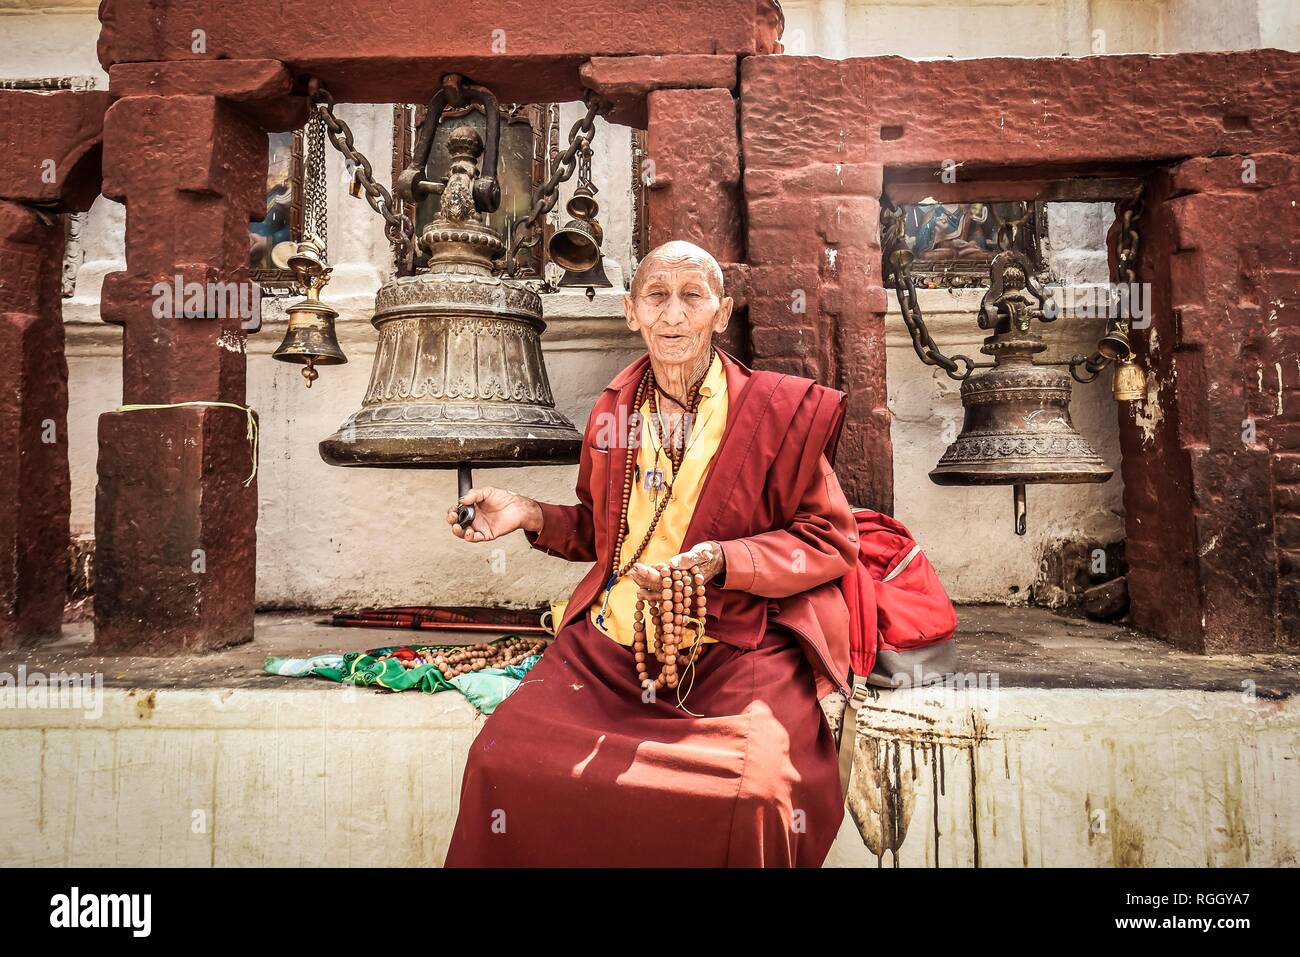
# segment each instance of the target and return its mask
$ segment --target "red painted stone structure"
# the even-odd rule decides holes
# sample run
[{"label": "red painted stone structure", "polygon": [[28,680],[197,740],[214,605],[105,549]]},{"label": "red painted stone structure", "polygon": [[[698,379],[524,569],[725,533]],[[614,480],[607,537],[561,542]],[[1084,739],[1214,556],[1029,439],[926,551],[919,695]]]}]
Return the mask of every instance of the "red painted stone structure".
[{"label": "red painted stone structure", "polygon": [[[1271,51],[1226,54],[922,62],[889,57],[839,61],[775,56],[779,23],[765,0],[646,0],[633,4],[601,3],[579,17],[569,5],[501,0],[438,5],[438,30],[422,30],[433,6],[423,0],[257,3],[172,0],[162,18],[151,3],[105,0],[100,50],[115,100],[104,121],[104,194],[128,205],[127,270],[104,284],[104,319],[124,325],[125,403],[244,402],[243,332],[222,319],[156,319],[148,308],[149,288],[178,274],[199,281],[243,276],[247,229],[265,178],[266,133],[303,120],[302,76],[318,75],[340,102],[424,102],[448,71],[490,86],[503,101],[574,101],[589,87],[615,102],[614,121],[646,127],[654,172],[649,200],[652,239],[687,238],[715,251],[739,300],[736,347],[760,366],[807,374],[851,396],[838,467],[851,500],[888,510],[893,498],[878,217],[882,199],[1113,199],[1117,182],[1144,186],[1142,276],[1155,285],[1153,328],[1136,337],[1153,386],[1147,401],[1121,412],[1130,586],[1136,624],[1186,648],[1210,652],[1300,649],[1300,118],[1300,55]],[[242,485],[249,465],[243,412],[225,407],[184,407],[108,414],[101,422],[97,538],[96,642],[107,648],[184,651],[248,640],[253,630],[256,487]],[[17,524],[36,467],[57,487],[58,453],[0,473],[0,559],[9,572],[0,605],[12,634],[39,638],[49,627],[25,624],[33,535]],[[0,308],[19,353],[35,355],[12,304],[37,303],[35,315],[57,315],[47,273],[56,256],[54,239],[37,240],[27,207],[4,206],[0,241],[31,264],[5,273]],[[43,401],[67,403],[56,367],[22,367],[46,385],[5,410],[0,425],[20,442]],[[66,527],[66,451],[62,487],[41,500],[43,528]],[[0,198],[21,204],[43,201],[13,189],[2,170]],[[960,163],[957,183],[940,182],[943,161]],[[206,571],[192,571],[194,549],[204,553]],[[102,116],[102,95],[81,110]],[[28,160],[29,142],[5,133]]]},{"label": "red painted stone structure", "polygon": [[[1137,178],[1148,190],[1141,275],[1155,284],[1153,328],[1136,340],[1158,390],[1146,404],[1120,407],[1130,591],[1135,624],[1192,651],[1225,652],[1300,650],[1300,210],[1300,55],[1267,49],[1248,53],[1026,60],[909,61],[892,57],[835,61],[755,56],[742,61],[741,124],[750,272],[749,315],[755,362],[806,374],[849,391],[851,408],[839,465],[850,499],[887,510],[893,502],[882,343],[885,306],[876,223],[882,190],[901,202],[931,194],[941,200],[1035,198],[1065,180],[1089,200],[1103,197],[1109,178]],[[945,159],[961,163],[956,185],[939,179]],[[791,314],[791,289],[807,293],[807,314]],[[1253,182],[1242,182],[1248,159],[1255,167]]]},{"label": "red painted stone structure", "polygon": [[7,159],[0,167],[0,373],[5,385],[0,397],[0,650],[59,637],[67,587],[70,495],[67,437],[68,396],[61,291],[67,213],[86,211],[99,193],[102,121],[110,97],[104,93],[47,93],[8,91],[0,94],[0,145]]}]

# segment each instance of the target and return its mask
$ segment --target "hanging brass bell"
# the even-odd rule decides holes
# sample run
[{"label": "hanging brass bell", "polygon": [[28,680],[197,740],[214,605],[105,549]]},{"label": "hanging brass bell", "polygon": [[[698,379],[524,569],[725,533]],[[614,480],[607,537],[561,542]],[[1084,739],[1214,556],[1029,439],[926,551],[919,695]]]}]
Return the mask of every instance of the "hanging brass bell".
[{"label": "hanging brass bell", "polygon": [[991,268],[991,284],[980,305],[980,327],[993,329],[994,334],[985,339],[981,352],[994,358],[993,367],[964,379],[961,389],[964,417],[963,428],[929,476],[938,485],[1013,485],[1015,532],[1023,536],[1027,526],[1025,486],[1037,483],[1087,483],[1107,481],[1113,473],[1074,426],[1070,418],[1071,378],[1057,368],[1035,364],[1033,357],[1047,348],[1042,337],[1030,331],[1030,319],[1044,320],[1045,293],[1033,278],[1027,257],[1012,249],[996,255]]},{"label": "hanging brass bell", "polygon": [[1116,327],[1107,330],[1098,342],[1097,351],[1104,358],[1111,361],[1126,361],[1132,354],[1132,348],[1126,332],[1122,328]]},{"label": "hanging brass bell", "polygon": [[566,210],[570,217],[590,221],[595,221],[599,212],[599,204],[594,195],[595,187],[588,183],[582,183],[576,187],[573,195],[566,205]]},{"label": "hanging brass bell", "polygon": [[600,248],[603,238],[603,231],[598,223],[581,219],[575,219],[568,222],[562,229],[558,230],[552,235],[548,248],[551,259],[567,271],[573,273],[582,273],[600,264],[601,260]]},{"label": "hanging brass bell", "polygon": [[321,290],[328,283],[331,271],[323,259],[323,245],[313,237],[306,237],[286,260],[286,266],[293,271],[306,292],[306,297],[288,306],[288,322],[285,337],[273,354],[273,359],[304,365],[302,372],[308,389],[319,376],[316,366],[342,364],[348,361],[336,340],[335,322],[339,313],[320,299]]},{"label": "hanging brass bell", "polygon": [[[582,439],[572,423],[556,409],[543,360],[541,296],[526,285],[494,274],[494,260],[505,253],[505,243],[482,215],[495,209],[493,197],[479,186],[495,174],[495,156],[484,161],[485,174],[479,174],[477,160],[484,152],[483,138],[468,124],[452,131],[445,141],[452,160],[437,214],[418,239],[430,262],[426,271],[394,278],[378,290],[373,324],[379,336],[370,382],[359,409],[334,434],[320,443],[321,458],[332,465],[419,468],[459,468],[463,483],[468,480],[468,466],[512,466],[577,462]],[[490,144],[497,109],[494,98],[487,105]]]},{"label": "hanging brass bell", "polygon": [[[599,267],[603,278],[601,246],[603,241],[603,230],[596,218],[600,208],[589,187],[584,185],[577,188],[574,195],[565,206],[571,218],[564,227],[554,232],[548,244],[548,252],[551,260],[565,269],[568,274],[582,274]],[[559,285],[579,285],[567,276]],[[580,283],[585,286],[595,283]],[[602,285],[610,285],[607,280]]]},{"label": "hanging brass bell", "polygon": [[1131,357],[1118,363],[1115,368],[1112,384],[1112,394],[1116,402],[1139,401],[1144,398],[1147,389],[1146,376],[1142,368]]}]

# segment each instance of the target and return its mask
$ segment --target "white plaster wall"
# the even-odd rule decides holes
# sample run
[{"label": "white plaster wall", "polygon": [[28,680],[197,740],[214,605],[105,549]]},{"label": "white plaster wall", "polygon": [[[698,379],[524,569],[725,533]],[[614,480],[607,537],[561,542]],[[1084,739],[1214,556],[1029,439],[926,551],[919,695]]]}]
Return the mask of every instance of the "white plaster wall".
[{"label": "white plaster wall", "polygon": [[99,29],[96,3],[91,0],[66,0],[54,3],[40,3],[33,0],[0,0],[0,79],[23,79],[62,76],[85,76],[95,78],[95,88],[107,89],[108,76],[99,64],[96,52]]},{"label": "white plaster wall", "polygon": [[1293,0],[788,0],[782,4],[787,19],[786,53],[834,58],[892,54],[918,58],[1010,56],[1074,56],[1144,52],[1166,53],[1270,47],[1300,50],[1300,5]]}]

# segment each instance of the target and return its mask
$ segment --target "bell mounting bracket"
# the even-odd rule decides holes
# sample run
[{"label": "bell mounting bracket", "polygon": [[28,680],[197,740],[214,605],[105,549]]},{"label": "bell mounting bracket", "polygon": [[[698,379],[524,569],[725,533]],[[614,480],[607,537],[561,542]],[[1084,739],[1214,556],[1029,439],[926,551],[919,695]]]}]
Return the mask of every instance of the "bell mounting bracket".
[{"label": "bell mounting bracket", "polygon": [[501,192],[497,175],[500,145],[500,116],[496,96],[486,88],[466,81],[460,74],[444,75],[441,86],[428,103],[425,117],[420,126],[410,161],[399,176],[397,190],[404,201],[416,204],[444,188],[445,182],[432,179],[429,170],[433,142],[444,111],[476,103],[484,109],[486,131],[480,176],[475,181],[473,191],[476,209],[481,213],[495,213],[500,206]]}]

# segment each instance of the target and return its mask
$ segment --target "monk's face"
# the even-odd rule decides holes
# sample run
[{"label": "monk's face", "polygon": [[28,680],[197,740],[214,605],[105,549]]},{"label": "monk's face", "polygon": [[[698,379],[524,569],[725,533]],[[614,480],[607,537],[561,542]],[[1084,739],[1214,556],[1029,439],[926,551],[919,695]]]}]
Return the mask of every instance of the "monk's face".
[{"label": "monk's face", "polygon": [[631,294],[625,298],[625,317],[629,328],[640,333],[652,360],[661,364],[694,367],[708,350],[714,334],[726,331],[733,305],[731,297],[720,296],[716,278],[710,279],[710,271],[695,262],[648,260],[642,263]]}]

